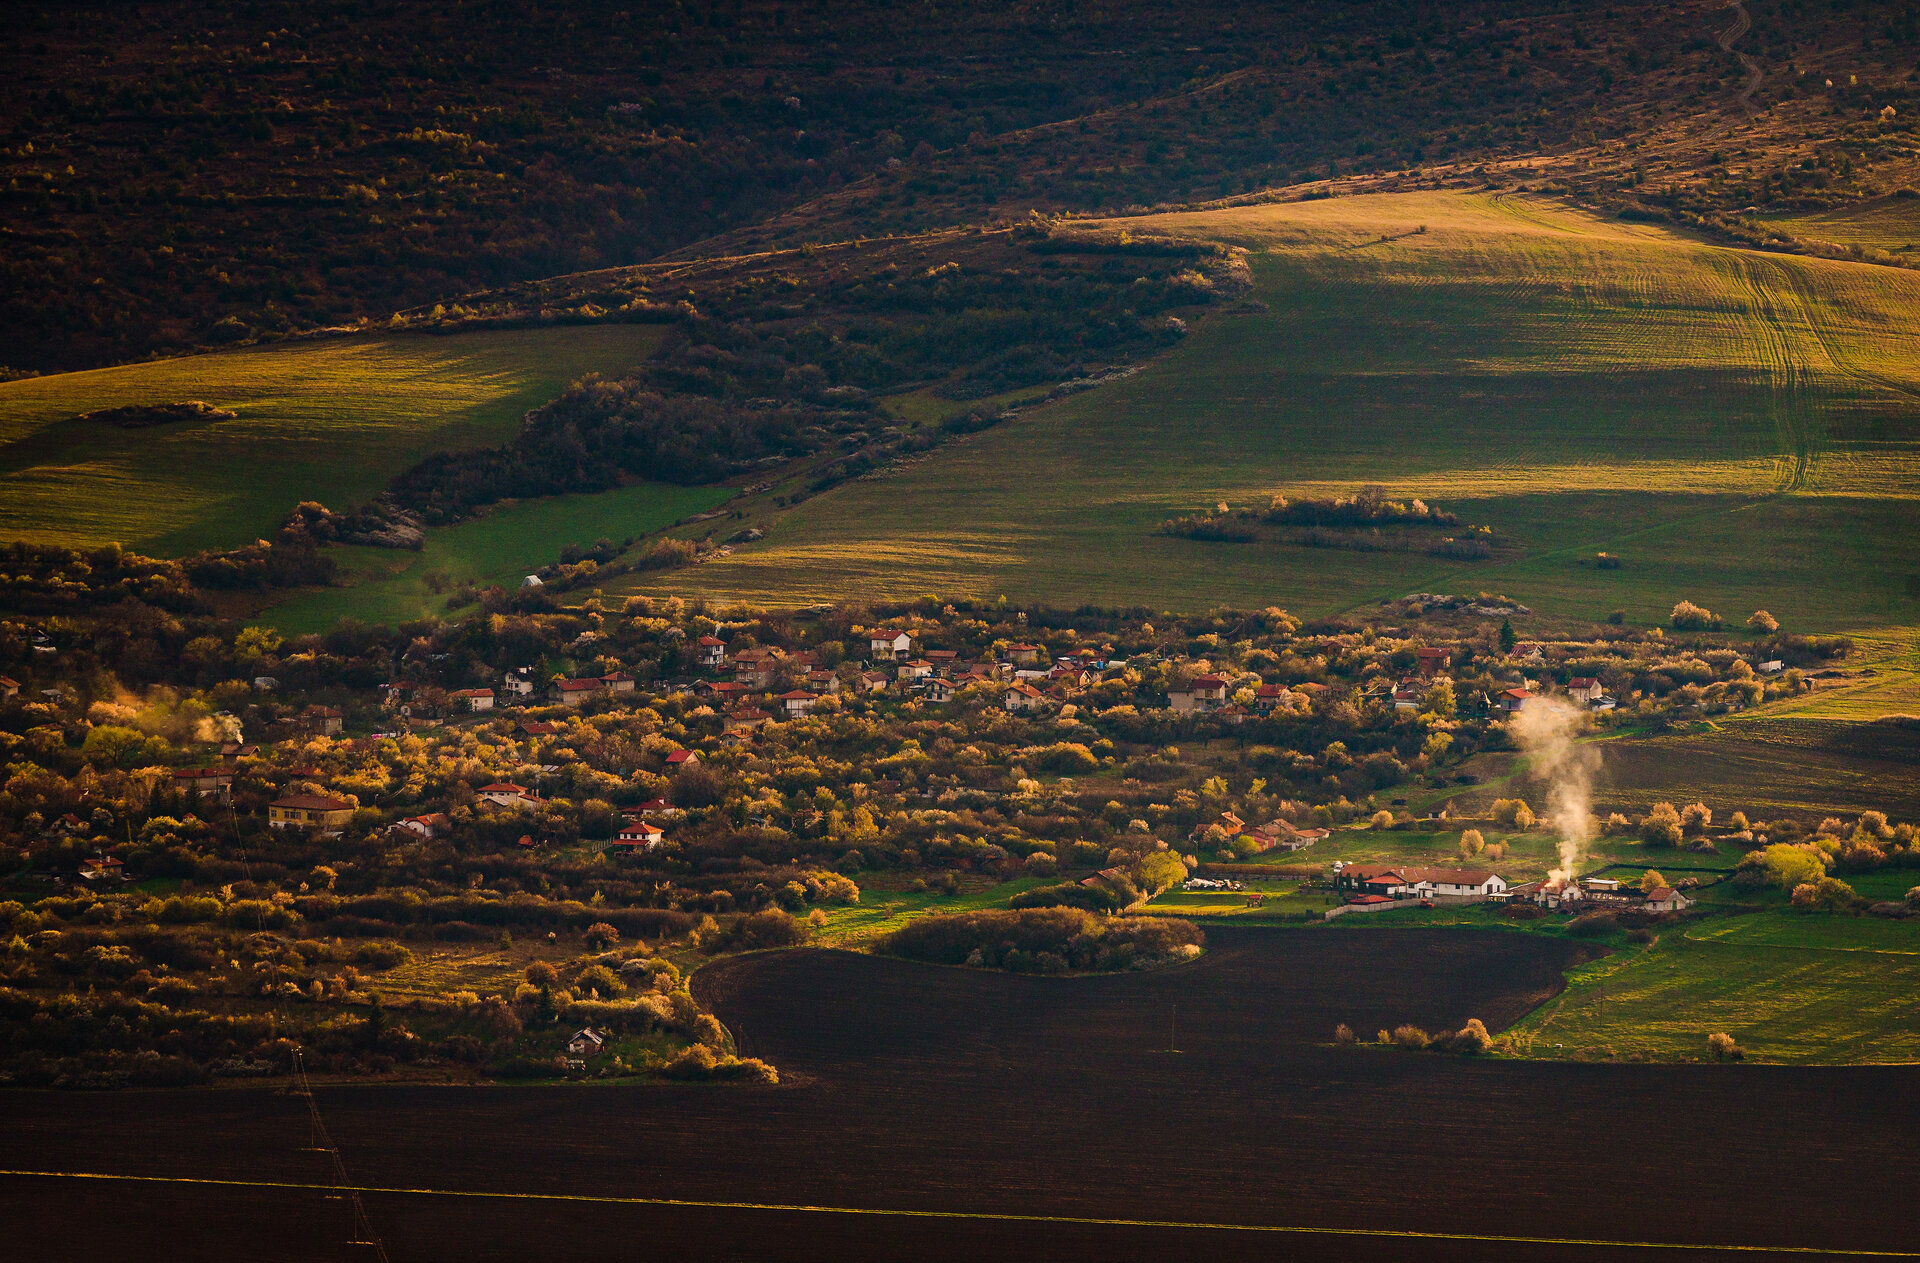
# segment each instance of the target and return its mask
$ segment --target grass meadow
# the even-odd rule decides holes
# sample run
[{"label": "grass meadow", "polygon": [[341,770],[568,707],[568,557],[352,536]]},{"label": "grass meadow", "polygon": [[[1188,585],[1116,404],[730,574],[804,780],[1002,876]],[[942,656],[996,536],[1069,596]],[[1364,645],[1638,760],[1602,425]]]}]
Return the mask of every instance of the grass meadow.
[{"label": "grass meadow", "polygon": [[[1800,630],[1901,627],[1920,622],[1920,569],[1908,547],[1920,528],[1920,363],[1908,353],[1920,328],[1920,277],[1896,269],[1725,249],[1662,230],[1597,219],[1539,202],[1468,193],[1419,193],[1194,212],[1129,224],[1212,236],[1250,249],[1256,294],[1203,318],[1180,346],[1128,379],[1036,408],[885,479],[848,485],[761,520],[768,539],[665,585],[768,603],[927,593],[1166,607],[1280,604],[1302,614],[1333,614],[1415,590],[1506,591],[1545,613],[1596,619],[1613,609],[1652,622],[1683,597],[1739,616],[1763,606]],[[1208,543],[1158,535],[1163,519],[1218,503],[1259,504],[1272,494],[1327,495],[1371,484],[1430,499],[1498,532],[1507,544],[1493,560],[1462,563],[1410,553]],[[1624,559],[1618,571],[1590,564],[1600,550]]]},{"label": "grass meadow", "polygon": [[[498,443],[513,435],[526,411],[557,396],[570,381],[588,372],[621,370],[648,354],[662,336],[658,327],[608,326],[476,332],[446,336],[412,335],[330,338],[0,383],[0,537],[82,546],[114,541],[157,556],[240,545],[268,532],[302,499],[342,506],[372,498],[399,472],[430,452]],[[233,420],[129,430],[73,420],[80,413],[114,406],[201,400],[238,413]]]},{"label": "grass meadow", "polygon": [[343,617],[373,624],[394,624],[430,615],[446,614],[449,589],[465,582],[514,588],[525,574],[555,561],[566,544],[590,545],[601,537],[617,541],[658,531],[686,516],[714,507],[732,494],[729,488],[674,486],[649,482],[600,493],[504,503],[481,517],[444,528],[430,529],[421,551],[349,546],[331,550],[343,570],[341,587],[303,591],[288,602],[263,612],[256,620],[290,634],[324,631]]},{"label": "grass meadow", "polygon": [[1668,928],[1647,948],[1628,948],[1571,971],[1567,991],[1522,1021],[1515,1030],[1532,1041],[1532,1055],[1545,1057],[1674,1059],[1704,1055],[1706,1035],[1723,1030],[1757,1059],[1793,1063],[1875,1063],[1920,1061],[1920,924],[1765,911]]}]

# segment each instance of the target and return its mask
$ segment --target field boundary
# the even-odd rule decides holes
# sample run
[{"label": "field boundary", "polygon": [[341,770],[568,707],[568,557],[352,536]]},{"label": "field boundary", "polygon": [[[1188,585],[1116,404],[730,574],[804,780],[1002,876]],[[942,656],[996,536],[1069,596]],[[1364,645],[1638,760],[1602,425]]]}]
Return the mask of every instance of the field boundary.
[{"label": "field boundary", "polygon": [[1059,1224],[1095,1227],[1118,1227],[1475,1242],[1530,1245],[1589,1246],[1598,1248],[1917,1259],[1920,1252],[1839,1247],[1693,1243],[1354,1227],[1324,1227],[970,1211],[872,1208],[566,1193],[467,1190],[202,1177],[31,1170],[0,1170],[0,1177],[15,1179],[48,1179],[312,1192],[403,1195],[514,1201],[534,1201],[859,1216]]}]

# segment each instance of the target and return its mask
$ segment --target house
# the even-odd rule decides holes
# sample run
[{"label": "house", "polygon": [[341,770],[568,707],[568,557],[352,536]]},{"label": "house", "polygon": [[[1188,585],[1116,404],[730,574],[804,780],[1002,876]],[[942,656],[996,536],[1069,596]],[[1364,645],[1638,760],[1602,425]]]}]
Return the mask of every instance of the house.
[{"label": "house", "polygon": [[621,827],[616,836],[615,845],[624,845],[628,850],[639,849],[650,850],[658,846],[664,837],[664,832],[659,826],[643,821],[633,821]]},{"label": "house", "polygon": [[1522,710],[1527,703],[1533,699],[1534,694],[1526,688],[1507,689],[1498,696],[1497,705],[1502,712],[1516,713]]},{"label": "house", "polygon": [[1267,714],[1276,708],[1290,702],[1292,693],[1285,685],[1263,684],[1255,692],[1253,708],[1259,714]]},{"label": "house", "polygon": [[727,661],[726,642],[710,635],[700,637],[696,642],[697,660],[700,667],[707,669],[723,668]]},{"label": "house", "polygon": [[1542,659],[1542,647],[1538,642],[1524,641],[1517,641],[1514,646],[1509,656],[1516,659]]},{"label": "house", "polygon": [[537,738],[555,735],[561,731],[560,725],[555,723],[540,721],[524,722],[517,725],[517,730],[523,737],[532,738]]},{"label": "house", "polygon": [[594,678],[562,679],[554,686],[554,700],[562,705],[579,706],[602,690],[603,686],[601,680]]},{"label": "house", "polygon": [[671,769],[676,769],[687,766],[695,765],[700,762],[700,756],[697,751],[685,749],[676,749],[668,754],[665,759],[666,766]]},{"label": "house", "polygon": [[1014,664],[1024,666],[1036,665],[1039,661],[1040,647],[1032,644],[1021,643],[1009,646],[1007,650],[1007,656]]},{"label": "house", "polygon": [[1392,692],[1391,701],[1395,710],[1401,710],[1410,711],[1417,710],[1420,703],[1421,695],[1417,689],[1404,684]]},{"label": "house", "polygon": [[300,714],[300,721],[311,732],[326,735],[335,735],[341,732],[343,727],[343,716],[341,710],[319,705],[310,705]]},{"label": "house", "polygon": [[664,798],[656,798],[642,803],[629,814],[636,814],[642,818],[674,819],[684,814]]},{"label": "house", "polygon": [[877,660],[892,660],[899,656],[912,653],[914,646],[913,636],[905,631],[888,631],[876,629],[869,636],[870,656]]},{"label": "house", "polygon": [[933,678],[919,682],[918,694],[922,700],[935,703],[945,703],[953,701],[954,689],[952,683],[945,679]]},{"label": "house", "polygon": [[1662,886],[1648,892],[1642,907],[1649,912],[1679,912],[1693,905],[1695,901],[1670,888]]},{"label": "house", "polygon": [[476,792],[480,800],[498,807],[518,808],[538,801],[537,797],[525,788],[509,782],[497,782],[481,786]]},{"label": "house", "polygon": [[1604,692],[1599,680],[1592,677],[1574,677],[1570,682],[1568,688],[1569,696],[1582,702],[1593,703],[1600,700]]},{"label": "house", "polygon": [[487,688],[457,690],[447,696],[455,705],[461,705],[470,712],[478,712],[492,709],[494,702],[494,691]]},{"label": "house", "polygon": [[707,691],[712,700],[723,706],[743,699],[750,695],[751,691],[747,686],[733,681],[719,681],[708,686]]},{"label": "house", "polygon": [[10,699],[18,696],[21,686],[18,681],[6,676],[0,676],[0,699]]},{"label": "house", "polygon": [[614,672],[600,677],[600,683],[607,693],[630,693],[634,691],[636,686],[635,676],[621,672]]},{"label": "house", "polygon": [[[880,692],[885,690],[891,681],[884,671],[875,670],[863,673],[857,677],[855,682],[859,690],[863,692]],[[902,677],[906,678],[903,670]]]},{"label": "house", "polygon": [[502,687],[504,692],[516,697],[525,697],[530,696],[535,692],[535,687],[532,681],[525,676],[524,669],[520,672],[508,672],[504,677]]},{"label": "house", "polygon": [[188,768],[174,771],[172,775],[173,788],[178,792],[196,791],[205,794],[225,794],[230,791],[233,779],[233,772],[224,768]]},{"label": "house", "polygon": [[1007,690],[1003,698],[1003,705],[1008,712],[1028,712],[1044,707],[1050,700],[1045,693],[1025,682],[1015,682]]},{"label": "house", "polygon": [[736,653],[732,658],[738,683],[752,689],[764,689],[770,685],[780,656],[777,651],[765,648],[753,648]]},{"label": "house", "polygon": [[1508,883],[1498,875],[1488,870],[1401,865],[1365,865],[1349,864],[1341,867],[1335,874],[1336,886],[1391,898],[1431,898],[1482,899],[1500,897],[1508,893]]},{"label": "house", "polygon": [[807,688],[822,694],[839,694],[841,687],[841,683],[837,675],[830,671],[822,669],[816,669],[806,672],[803,683]]},{"label": "house", "polygon": [[78,875],[82,880],[94,883],[116,882],[125,880],[124,865],[120,860],[110,857],[83,860],[80,865]]},{"label": "house", "polygon": [[1180,713],[1215,710],[1226,704],[1226,679],[1217,675],[1208,674],[1194,677],[1188,684],[1170,689],[1169,700],[1171,709]]},{"label": "house", "polygon": [[904,681],[910,681],[928,678],[934,673],[934,666],[925,658],[916,658],[899,664],[897,668],[898,678]]},{"label": "house", "polygon": [[1262,852],[1275,849],[1291,852],[1306,848],[1330,835],[1330,831],[1325,829],[1297,829],[1285,820],[1276,820],[1257,827],[1248,833]]},{"label": "house", "polygon": [[589,1057],[597,1055],[605,1048],[606,1037],[589,1026],[577,1032],[567,1041],[566,1048],[570,1054],[582,1057]]},{"label": "house", "polygon": [[332,797],[315,795],[293,795],[273,801],[268,808],[268,826],[279,829],[296,828],[316,828],[337,829],[348,825],[356,808],[352,802]]},{"label": "house", "polygon": [[438,813],[403,819],[390,826],[389,833],[398,840],[429,840],[449,828],[448,817]]},{"label": "house", "polygon": [[1231,726],[1238,726],[1254,716],[1247,709],[1236,704],[1230,704],[1215,712],[1217,718],[1222,722]]},{"label": "house", "polygon": [[1230,810],[1224,810],[1215,818],[1197,825],[1189,835],[1191,839],[1199,839],[1216,827],[1221,828],[1229,839],[1237,837],[1244,832],[1246,826],[1243,820]]},{"label": "house", "polygon": [[959,662],[959,656],[956,650],[926,650],[921,657],[932,667],[934,672],[945,677],[950,677]]},{"label": "house", "polygon": [[1563,906],[1577,903],[1587,898],[1587,893],[1578,882],[1569,878],[1557,877],[1514,888],[1510,893],[1511,897],[1526,900],[1550,909],[1557,909]]},{"label": "house", "polygon": [[778,699],[782,704],[787,715],[791,718],[795,718],[807,715],[818,700],[817,696],[802,690],[794,690],[780,695]]},{"label": "house", "polygon": [[1430,679],[1443,673],[1450,667],[1451,653],[1446,647],[1420,647],[1416,652],[1417,668],[1421,676]]},{"label": "house", "polygon": [[769,713],[754,707],[742,707],[731,712],[725,717],[724,730],[728,733],[752,733],[773,720]]},{"label": "house", "polygon": [[259,752],[258,747],[254,745],[247,745],[234,742],[221,745],[220,753],[223,763],[234,764],[238,759],[256,757]]}]

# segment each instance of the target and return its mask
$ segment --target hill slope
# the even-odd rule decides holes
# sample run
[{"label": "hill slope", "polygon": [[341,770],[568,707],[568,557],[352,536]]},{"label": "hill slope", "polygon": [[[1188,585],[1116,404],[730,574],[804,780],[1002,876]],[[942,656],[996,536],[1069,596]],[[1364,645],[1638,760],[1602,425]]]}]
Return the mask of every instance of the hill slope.
[{"label": "hill slope", "polygon": [[[1763,605],[1804,627],[1913,622],[1920,608],[1907,582],[1906,544],[1920,525],[1920,369],[1903,350],[1920,330],[1920,277],[1895,269],[1731,250],[1526,199],[1424,192],[1179,214],[1129,222],[1251,247],[1259,303],[1208,317],[1181,346],[1125,381],[1043,406],[883,480],[854,483],[765,521],[769,537],[682,580],[718,597],[771,601],[823,599],[848,593],[1011,595],[1056,604],[1265,605],[1325,613],[1412,591],[1504,590],[1549,611],[1594,618],[1615,607],[1652,618],[1684,596],[1738,616]],[[1368,484],[1427,498],[1497,532],[1493,559],[1460,563],[1413,552],[1202,542],[1157,532],[1167,517],[1286,495],[1348,493]],[[1624,559],[1617,571],[1591,565],[1603,549]]]}]

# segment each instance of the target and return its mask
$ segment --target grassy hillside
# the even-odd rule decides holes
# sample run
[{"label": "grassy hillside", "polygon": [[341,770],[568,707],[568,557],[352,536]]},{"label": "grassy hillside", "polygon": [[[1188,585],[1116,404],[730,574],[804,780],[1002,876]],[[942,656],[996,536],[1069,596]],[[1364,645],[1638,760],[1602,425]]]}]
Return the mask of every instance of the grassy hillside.
[{"label": "grassy hillside", "polygon": [[[583,373],[623,369],[649,353],[661,337],[659,328],[614,325],[425,336],[340,338],[0,383],[0,538],[80,545],[113,541],[160,556],[241,544],[269,531],[303,498],[338,506],[370,498],[398,472],[432,451],[497,443],[514,433],[525,411],[552,398]],[[234,419],[129,430],[72,419],[80,413],[114,406],[201,400],[238,413]]]},{"label": "grassy hillside", "polygon": [[733,493],[725,487],[694,488],[648,483],[597,494],[554,497],[504,505],[477,519],[428,531],[424,547],[419,552],[344,545],[329,551],[342,566],[344,587],[308,591],[261,614],[259,621],[291,634],[326,630],[343,617],[385,625],[448,612],[448,592],[462,584],[516,586],[523,575],[555,561],[567,544],[591,545],[600,538],[620,540],[657,531],[684,517],[715,506]]},{"label": "grassy hillside", "polygon": [[[1905,352],[1920,329],[1920,277],[1896,269],[1717,248],[1662,230],[1594,218],[1537,201],[1467,193],[1415,193],[1166,215],[1148,223],[1252,247],[1258,301],[1206,319],[1181,346],[1129,379],[1035,409],[889,478],[840,488],[768,522],[768,539],[674,582],[730,598],[797,602],[854,593],[1007,595],[1049,602],[1280,605],[1326,613],[1417,590],[1502,590],[1546,612],[1654,620],[1683,596],[1738,617],[1764,606],[1798,628],[1898,625],[1920,620],[1908,545],[1920,523],[1920,366]],[[1369,484],[1427,498],[1498,530],[1503,550],[1494,560],[1456,563],[1414,553],[1195,542],[1156,533],[1164,518],[1225,502],[1260,505],[1273,493],[1328,495]],[[1624,559],[1617,571],[1591,565],[1603,549]]]}]

